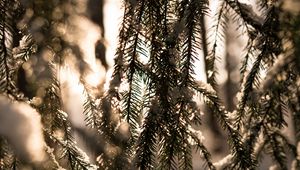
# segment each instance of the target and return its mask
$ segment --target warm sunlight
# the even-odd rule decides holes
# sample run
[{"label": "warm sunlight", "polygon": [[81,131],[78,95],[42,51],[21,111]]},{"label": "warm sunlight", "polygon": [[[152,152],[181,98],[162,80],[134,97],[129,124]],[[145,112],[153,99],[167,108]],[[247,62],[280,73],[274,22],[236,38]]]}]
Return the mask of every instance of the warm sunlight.
[{"label": "warm sunlight", "polygon": [[300,170],[300,74],[300,20],[299,3],[295,0],[124,0],[0,0],[0,169],[41,170],[57,169],[62,170],[129,170],[133,169],[216,170],[264,170],[269,169]]}]

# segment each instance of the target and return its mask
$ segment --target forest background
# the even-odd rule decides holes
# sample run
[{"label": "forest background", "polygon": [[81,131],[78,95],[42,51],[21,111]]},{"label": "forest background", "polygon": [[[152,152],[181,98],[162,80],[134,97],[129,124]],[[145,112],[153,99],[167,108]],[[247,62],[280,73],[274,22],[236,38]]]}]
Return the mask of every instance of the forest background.
[{"label": "forest background", "polygon": [[300,2],[296,0],[251,0],[126,0],[122,1],[84,0],[0,0],[0,169],[158,169],[300,169],[300,33]]}]

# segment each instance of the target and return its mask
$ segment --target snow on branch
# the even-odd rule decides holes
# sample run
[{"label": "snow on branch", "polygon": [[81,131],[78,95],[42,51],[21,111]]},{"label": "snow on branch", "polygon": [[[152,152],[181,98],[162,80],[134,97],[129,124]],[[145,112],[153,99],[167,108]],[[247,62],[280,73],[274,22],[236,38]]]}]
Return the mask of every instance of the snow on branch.
[{"label": "snow on branch", "polygon": [[14,150],[21,160],[28,162],[39,162],[43,161],[45,157],[44,148],[44,141],[42,131],[41,119],[39,113],[34,109],[27,104],[22,102],[14,103],[10,102],[8,98],[0,95],[0,135],[3,135],[9,142],[12,146]]}]

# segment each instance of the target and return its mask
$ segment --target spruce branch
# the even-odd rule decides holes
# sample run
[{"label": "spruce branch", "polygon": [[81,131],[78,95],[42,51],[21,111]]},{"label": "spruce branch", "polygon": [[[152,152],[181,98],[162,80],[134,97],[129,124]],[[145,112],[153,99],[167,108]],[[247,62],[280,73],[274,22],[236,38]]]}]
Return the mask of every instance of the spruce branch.
[{"label": "spruce branch", "polygon": [[207,149],[203,144],[202,142],[194,132],[190,131],[189,134],[194,142],[196,143],[196,150],[201,152],[200,153],[202,154],[207,166],[210,168],[208,169],[215,170],[216,168],[213,164],[211,160],[211,155]]},{"label": "spruce branch", "polygon": [[[239,2],[238,0],[225,0],[225,1],[230,7],[231,8],[242,18],[245,23],[253,27],[255,30],[260,31],[261,31],[263,22],[264,22],[263,18],[259,17],[253,10],[251,6],[247,4]],[[246,24],[245,27],[246,27],[248,32],[251,32],[251,30]]]},{"label": "spruce branch", "polygon": [[228,8],[226,2],[222,0],[218,6],[218,10],[215,17],[215,21],[216,23],[209,29],[213,30],[210,34],[208,38],[211,42],[210,42],[212,45],[209,53],[208,56],[204,56],[205,58],[205,65],[207,82],[216,90],[217,90],[217,85],[216,78],[217,70],[215,65],[216,63],[219,59],[221,57],[219,53],[219,47],[223,47],[222,46],[225,41],[225,31],[227,27],[227,23],[228,19],[227,16]]},{"label": "spruce branch", "polygon": [[143,42],[140,38],[140,34],[141,30],[140,29],[141,25],[140,24],[142,20],[143,14],[145,10],[145,1],[142,1],[139,8],[139,4],[137,4],[137,9],[136,14],[137,12],[137,18],[135,23],[132,23],[132,25],[136,25],[134,27],[129,29],[134,29],[134,33],[132,36],[132,41],[130,37],[130,39],[129,43],[131,43],[127,49],[126,50],[127,52],[125,56],[125,60],[127,60],[128,64],[128,68],[126,68],[126,75],[129,86],[129,90],[128,91],[124,96],[125,104],[124,109],[123,116],[130,125],[131,127],[131,131],[134,136],[136,136],[136,130],[138,121],[139,113],[137,113],[137,108],[139,104],[140,103],[138,99],[140,98],[139,95],[140,91],[139,86],[136,81],[138,81],[135,77],[136,71],[139,70],[138,65],[139,67],[138,60],[138,55],[142,55],[146,56],[146,51],[143,46],[145,46]]},{"label": "spruce branch", "polygon": [[155,155],[157,144],[156,145],[157,139],[156,140],[158,128],[159,127],[157,119],[159,118],[159,116],[157,112],[158,110],[154,108],[158,106],[157,105],[153,103],[152,106],[146,116],[143,124],[142,131],[139,137],[137,144],[137,151],[135,155],[134,162],[135,166],[139,167],[142,169],[155,169],[156,165],[155,159]]},{"label": "spruce branch", "polygon": [[13,97],[13,98],[17,99],[19,98],[17,93],[16,84],[13,79],[13,76],[15,72],[16,68],[16,64],[14,64],[14,60],[12,52],[13,50],[13,40],[14,30],[13,28],[15,23],[13,18],[14,16],[15,18],[18,7],[18,5],[15,1],[4,0],[0,1],[0,6],[1,10],[0,11],[1,15],[0,20],[0,59],[0,92]]},{"label": "spruce branch", "polygon": [[84,94],[86,97],[85,101],[83,105],[84,108],[83,113],[85,116],[85,121],[87,126],[96,129],[98,129],[100,125],[99,119],[100,119],[99,113],[95,97],[92,96],[88,90],[89,89],[85,89],[84,92]]},{"label": "spruce branch", "polygon": [[214,92],[207,87],[205,89],[205,84],[201,83],[202,84],[195,84],[194,83],[193,88],[205,97],[204,99],[206,98],[209,100],[204,100],[205,102],[209,107],[214,115],[218,120],[223,128],[228,132],[229,138],[229,143],[232,148],[232,152],[234,159],[234,163],[231,167],[236,169],[241,168],[245,168],[254,169],[255,165],[255,160],[253,160],[251,154],[244,144],[243,144],[241,135],[239,133],[233,126],[230,120],[224,110],[224,109],[225,108],[220,106],[220,102],[218,98]]},{"label": "spruce branch", "polygon": [[287,170],[286,161],[287,161],[286,154],[284,151],[284,146],[281,139],[280,140],[280,135],[279,135],[275,132],[270,129],[269,129],[266,127],[264,127],[264,134],[266,135],[267,139],[267,144],[266,142],[267,148],[268,148],[267,153],[271,154],[273,159],[277,162],[280,168],[284,170]]},{"label": "spruce branch", "polygon": [[260,80],[259,79],[259,74],[262,66],[268,67],[274,63],[275,57],[282,52],[282,46],[281,42],[278,37],[279,29],[274,25],[278,24],[278,16],[276,7],[272,7],[269,11],[267,15],[266,19],[262,27],[264,31],[259,37],[257,37],[260,45],[256,45],[255,48],[260,51],[260,54],[257,56],[251,69],[247,76],[245,81],[242,85],[242,89],[241,97],[239,103],[237,115],[235,125],[239,128],[242,123],[241,123],[247,114],[246,110],[247,102],[248,101],[255,98],[254,86],[259,87]]}]

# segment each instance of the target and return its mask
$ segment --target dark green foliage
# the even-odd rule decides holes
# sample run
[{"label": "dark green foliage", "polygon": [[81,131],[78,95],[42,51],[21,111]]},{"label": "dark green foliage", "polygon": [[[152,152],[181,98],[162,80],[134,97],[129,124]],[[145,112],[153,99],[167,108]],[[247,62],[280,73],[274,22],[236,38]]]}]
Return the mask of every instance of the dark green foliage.
[{"label": "dark green foliage", "polygon": [[[123,0],[124,15],[120,27],[113,71],[108,90],[102,93],[102,89],[97,89],[100,93],[94,93],[92,88],[84,79],[90,68],[83,58],[79,45],[69,40],[60,29],[67,25],[74,29],[77,23],[70,23],[72,16],[77,15],[76,2],[64,0],[58,1],[34,1],[0,0],[0,94],[8,97],[13,101],[25,101],[38,110],[41,115],[48,159],[42,165],[19,161],[4,136],[0,138],[0,169],[16,169],[26,166],[41,169],[57,169],[61,167],[68,169],[182,169],[186,170],[195,168],[194,157],[201,157],[203,169],[257,169],[261,164],[260,158],[263,151],[272,158],[276,166],[281,169],[287,169],[291,166],[288,157],[294,160],[292,167],[296,169],[300,167],[299,153],[300,131],[300,108],[299,104],[300,42],[300,14],[286,9],[283,2],[263,1],[256,2],[260,12],[255,12],[250,4],[246,4],[236,0],[219,0],[214,14],[209,6],[210,0]],[[230,112],[223,106],[218,79],[219,69],[217,63],[222,61],[224,47],[228,38],[226,32],[231,21],[239,26],[238,31],[247,41],[244,54],[240,54],[241,62],[239,75],[240,83],[236,109]],[[74,64],[80,76],[79,83],[83,86],[85,127],[74,125],[65,111],[62,96],[62,86],[59,74],[60,70],[66,64]],[[213,163],[215,154],[206,145],[212,141],[205,142],[201,131],[204,123],[196,100],[200,100],[206,107],[205,114],[212,114],[227,136],[229,155],[222,161]],[[204,67],[207,82],[198,81],[195,62],[201,58],[204,62]],[[74,134],[86,140],[84,144],[92,160],[88,161],[86,152],[80,148]],[[288,128],[295,133],[292,139],[283,134],[283,130]],[[68,54],[74,56],[75,63],[69,63]],[[213,20],[210,24],[204,23]]]}]

